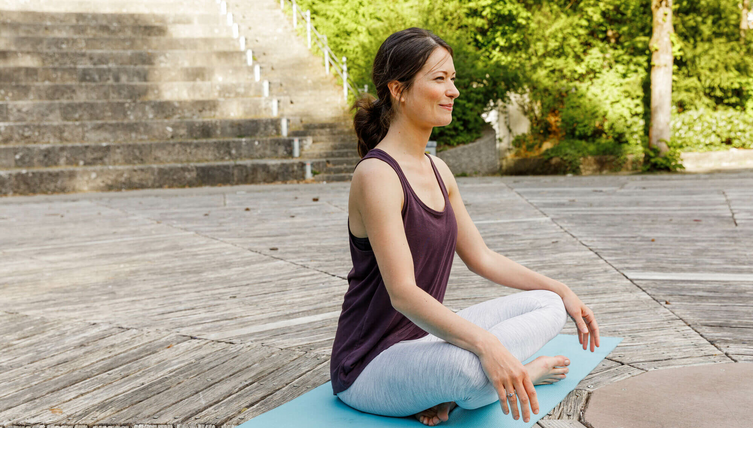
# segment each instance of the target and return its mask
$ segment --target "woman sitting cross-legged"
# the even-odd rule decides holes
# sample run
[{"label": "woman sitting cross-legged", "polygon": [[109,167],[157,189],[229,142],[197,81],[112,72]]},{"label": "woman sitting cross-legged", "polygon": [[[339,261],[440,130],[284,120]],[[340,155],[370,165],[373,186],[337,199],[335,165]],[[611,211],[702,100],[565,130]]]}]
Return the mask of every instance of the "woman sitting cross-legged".
[{"label": "woman sitting cross-legged", "polygon": [[[562,355],[542,356],[525,365],[521,364],[560,332],[569,314],[575,320],[582,348],[599,346],[599,331],[593,313],[567,286],[528,269],[488,249],[467,212],[452,172],[443,161],[424,152],[433,127],[451,123],[453,104],[460,94],[454,84],[453,50],[443,40],[425,29],[411,28],[390,35],[381,46],[375,58],[372,75],[379,99],[368,96],[356,100],[354,121],[360,157],[350,187],[348,229],[353,264],[334,342],[330,368],[333,393],[349,406],[368,413],[400,417],[413,415],[426,426],[446,421],[452,408],[476,409],[499,400],[505,414],[528,421],[539,409],[534,385],[554,383],[566,377],[569,361]],[[455,313],[442,304],[455,251],[472,272],[500,284],[523,291],[479,303]]]}]

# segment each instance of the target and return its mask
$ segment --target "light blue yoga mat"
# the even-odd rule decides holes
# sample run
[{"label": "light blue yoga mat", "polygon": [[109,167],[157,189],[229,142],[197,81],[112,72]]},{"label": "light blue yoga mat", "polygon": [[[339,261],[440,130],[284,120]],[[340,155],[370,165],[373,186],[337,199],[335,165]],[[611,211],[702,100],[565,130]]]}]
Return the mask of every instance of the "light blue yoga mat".
[{"label": "light blue yoga mat", "polygon": [[[570,359],[569,371],[566,378],[553,384],[536,386],[540,414],[532,414],[529,423],[523,422],[522,416],[517,420],[512,419],[512,413],[505,415],[498,401],[484,407],[473,410],[465,410],[457,406],[450,412],[448,421],[440,423],[434,427],[465,428],[525,428],[530,427],[547,414],[621,342],[622,338],[600,336],[600,345],[593,353],[589,350],[583,350],[576,335],[559,334],[523,363],[526,363],[542,355],[564,355]],[[327,382],[291,401],[241,424],[238,428],[428,428],[413,417],[403,418],[389,417],[365,413],[349,407],[333,394],[331,382]]]}]

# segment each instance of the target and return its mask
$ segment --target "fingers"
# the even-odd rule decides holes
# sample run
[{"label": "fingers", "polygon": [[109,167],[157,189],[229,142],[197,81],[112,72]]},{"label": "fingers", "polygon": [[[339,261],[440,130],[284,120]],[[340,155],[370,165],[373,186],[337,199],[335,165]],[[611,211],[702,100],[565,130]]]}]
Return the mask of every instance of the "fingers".
[{"label": "fingers", "polygon": [[599,331],[598,326],[593,313],[590,309],[586,308],[585,320],[590,330],[590,349],[593,353],[595,350],[594,346],[599,347]]},{"label": "fingers", "polygon": [[509,414],[508,399],[506,395],[509,391],[507,386],[503,386],[502,392],[498,390],[498,394],[500,399],[500,403],[504,414],[507,415]]},{"label": "fingers", "polygon": [[512,411],[514,420],[518,420],[520,415],[518,405],[518,401],[517,396],[515,390],[515,386],[513,383],[509,383],[509,388],[506,388],[508,394],[513,392],[513,395],[506,397],[508,403]]},{"label": "fingers", "polygon": [[529,376],[526,376],[525,380],[523,380],[524,388],[528,395],[528,399],[531,407],[531,411],[535,414],[539,414],[539,405],[536,391],[532,382]]},{"label": "fingers", "polygon": [[519,400],[522,411],[522,417],[524,422],[529,422],[531,413],[530,411],[529,400],[529,396],[526,389],[522,379],[517,379],[519,380],[515,380],[515,386],[517,398]]}]

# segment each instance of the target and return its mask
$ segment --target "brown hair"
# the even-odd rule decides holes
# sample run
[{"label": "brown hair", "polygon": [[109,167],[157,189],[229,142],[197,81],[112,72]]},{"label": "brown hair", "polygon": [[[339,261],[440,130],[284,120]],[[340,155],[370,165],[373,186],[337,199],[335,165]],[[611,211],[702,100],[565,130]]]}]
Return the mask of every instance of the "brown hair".
[{"label": "brown hair", "polygon": [[391,34],[381,45],[374,60],[372,72],[372,80],[376,88],[377,98],[367,93],[359,97],[349,109],[357,109],[353,122],[358,139],[358,153],[361,158],[385,137],[395,113],[388,84],[392,80],[400,81],[400,96],[411,88],[416,74],[420,71],[434,50],[440,46],[444,48],[453,56],[453,50],[446,42],[428,30],[413,27]]}]

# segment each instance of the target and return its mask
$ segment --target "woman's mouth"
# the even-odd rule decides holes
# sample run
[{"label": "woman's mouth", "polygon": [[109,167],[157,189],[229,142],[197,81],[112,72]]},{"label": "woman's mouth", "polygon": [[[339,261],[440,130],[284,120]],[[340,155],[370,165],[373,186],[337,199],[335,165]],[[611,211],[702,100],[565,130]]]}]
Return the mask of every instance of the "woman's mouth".
[{"label": "woman's mouth", "polygon": [[452,105],[442,105],[440,104],[439,106],[449,111],[452,111],[453,107]]}]

